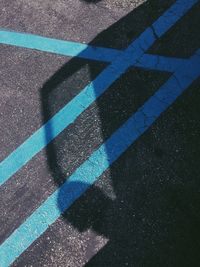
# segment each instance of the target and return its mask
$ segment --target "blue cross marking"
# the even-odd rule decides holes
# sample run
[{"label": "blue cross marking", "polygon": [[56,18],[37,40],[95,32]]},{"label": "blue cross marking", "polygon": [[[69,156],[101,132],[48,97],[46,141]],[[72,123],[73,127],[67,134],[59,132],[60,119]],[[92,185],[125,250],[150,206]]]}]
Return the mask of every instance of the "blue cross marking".
[{"label": "blue cross marking", "polygon": [[[152,96],[107,140],[95,151],[91,155],[66,181],[63,185],[59,188],[40,205],[24,223],[23,223],[0,245],[0,252],[1,266],[9,266],[17,258],[39,237],[44,233],[51,224],[55,222],[64,211],[91,186],[108,167],[155,122],[160,115],[200,76],[200,50],[197,50],[195,54],[188,59],[173,59],[159,56],[159,64],[154,64],[157,63],[158,56],[150,55],[144,53],[156,40],[157,36],[160,37],[176,23],[197,1],[178,0],[175,4],[166,11],[152,26],[148,28],[124,51],[120,51],[112,50],[109,59],[110,63],[96,79],[83,89],[79,95],[78,95],[12,153],[0,164],[0,180],[2,185],[6,181],[17,171],[50,142],[82,113],[88,107],[101,95],[106,91],[113,82],[117,79],[131,66],[135,66],[172,72],[172,74],[165,84],[160,87],[156,93]],[[109,53],[107,49],[97,49],[98,53],[95,52],[91,55],[98,60],[99,54]],[[52,131],[47,140],[45,133],[50,128]],[[62,200],[58,208],[58,197]]]},{"label": "blue cross marking", "polygon": [[[96,79],[89,84],[75,97],[46,123],[40,128],[15,150],[0,163],[0,186],[4,183],[30,160],[66,128],[70,124],[101,95],[131,66],[137,66],[145,68],[161,69],[168,71],[174,71],[176,67],[184,62],[184,59],[174,59],[145,54],[145,53],[152,45],[156,41],[157,37],[160,37],[172,27],[198,0],[178,0],[175,4],[168,9],[163,15],[148,28],[134,41],[133,41],[125,51],[118,51],[113,49],[103,48],[98,48],[77,43],[52,39],[36,36],[10,32],[0,31],[0,43],[6,43],[12,45],[18,45],[24,47],[40,49],[44,51],[52,52],[65,55],[78,56],[91,59],[106,61],[110,61],[110,65],[103,70]],[[153,64],[159,60],[160,64]]]}]

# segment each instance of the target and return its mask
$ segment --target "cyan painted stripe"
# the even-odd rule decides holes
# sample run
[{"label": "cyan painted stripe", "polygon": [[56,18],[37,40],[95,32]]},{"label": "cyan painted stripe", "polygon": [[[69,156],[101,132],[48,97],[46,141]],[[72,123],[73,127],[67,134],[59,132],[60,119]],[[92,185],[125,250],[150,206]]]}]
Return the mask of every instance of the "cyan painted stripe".
[{"label": "cyan painted stripe", "polygon": [[[31,34],[0,30],[0,43],[3,44],[38,50],[40,51],[47,52],[73,57],[75,56],[93,60],[111,62],[123,53],[123,51],[107,48],[93,46],[75,42],[61,40],[49,38]],[[134,65],[138,67],[153,69],[172,72],[177,68],[177,64],[180,64],[182,59],[171,58],[148,54],[144,54],[144,56]]]},{"label": "cyan painted stripe", "polygon": [[167,12],[156,21],[154,22],[152,26],[154,33],[158,38],[162,36],[166,31],[166,29],[172,28],[171,27],[171,25],[175,24],[177,21],[177,15],[176,17],[177,12],[180,14],[184,14],[186,9],[190,9],[194,4],[198,2],[198,1],[185,0],[183,1],[176,1],[176,4],[172,6],[172,8],[167,11]]},{"label": "cyan painted stripe", "polygon": [[[25,33],[21,33],[9,31],[1,30],[0,33],[0,43],[3,44],[38,50],[40,51],[47,52],[73,57],[75,56],[98,61],[111,62],[123,53],[123,51],[107,48],[92,46],[80,43],[49,38],[31,34]],[[181,59],[157,56],[157,55],[144,54],[144,56],[134,65],[138,67],[153,69],[172,72],[177,68],[177,64],[181,63]]]},{"label": "cyan painted stripe", "polygon": [[97,179],[113,162],[117,160],[124,151],[139,138],[172,103],[190,86],[192,82],[200,76],[200,56],[197,54],[180,67],[172,77],[134,114],[130,117],[128,121],[124,124],[102,145],[74,172],[62,186],[58,189],[16,230],[10,236],[0,247],[0,262],[2,267],[8,266],[12,263],[39,237],[46,231],[48,227],[56,221],[62,213],[94,183]]},{"label": "cyan painted stripe", "polygon": [[[130,66],[134,65],[137,61],[144,53],[156,40],[155,32],[150,26],[118,57],[92,82],[87,86],[71,101],[56,114],[43,126],[38,130],[4,160],[0,164],[0,186],[5,182],[31,159],[68,126],[71,123],[86,109],[101,95],[108,89],[110,85],[120,77]],[[184,0],[179,0],[161,16],[168,18],[171,24],[167,23],[160,18],[153,24],[157,27],[161,24],[162,34],[166,32],[177,21],[198,1],[196,0],[192,0],[188,1]],[[170,19],[170,15],[175,18]],[[181,5],[180,10],[177,8]],[[47,135],[48,131],[50,135]]]},{"label": "cyan painted stripe", "polygon": [[[75,42],[61,40],[49,38],[31,34],[0,30],[0,43],[15,46],[26,48],[63,55],[66,56],[74,57],[74,56],[83,58],[88,59],[100,61],[111,62],[123,53],[123,51],[107,48],[98,47],[84,44]],[[163,71],[172,71],[177,68],[174,64],[178,63],[182,59],[170,58],[165,58],[160,56],[154,55],[145,54],[136,65],[137,66],[142,68],[146,68],[155,69]]]},{"label": "cyan painted stripe", "polygon": [[69,41],[54,39],[40,36],[26,33],[22,33],[3,30],[0,30],[0,43],[15,46],[26,48],[33,49],[45,52],[54,53],[66,56],[74,57],[75,56],[83,58],[102,61],[109,62],[113,61],[116,57],[120,55],[123,51],[107,48],[98,47],[80,43]]},{"label": "cyan painted stripe", "polygon": [[146,54],[145,54],[136,62],[135,66],[138,67],[142,68],[149,69],[166,72],[175,72],[178,67],[186,62],[187,62],[188,59],[177,58],[173,58],[156,55]]}]

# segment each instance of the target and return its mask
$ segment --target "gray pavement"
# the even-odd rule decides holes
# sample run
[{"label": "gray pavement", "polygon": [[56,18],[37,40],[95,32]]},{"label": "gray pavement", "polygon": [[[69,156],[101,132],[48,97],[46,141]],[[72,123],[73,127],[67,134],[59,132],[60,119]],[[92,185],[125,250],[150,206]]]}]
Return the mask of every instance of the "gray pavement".
[{"label": "gray pavement", "polygon": [[[200,216],[199,206],[200,196],[199,186],[200,124],[199,119],[200,79],[197,79],[157,121],[108,169],[102,174],[97,182],[82,196],[21,255],[15,261],[12,266],[67,266],[71,267],[94,266],[198,266],[200,242],[199,224]],[[80,165],[150,97],[167,81],[171,73],[137,68],[129,68],[99,99],[88,108],[66,129],[52,142],[0,187],[0,239],[2,243],[65,181]],[[77,58],[72,58],[28,49],[5,45],[0,45],[1,68],[0,73],[0,122],[1,128],[0,145],[1,149],[0,160],[5,158],[76,95],[106,67],[107,63]],[[66,1],[26,0],[6,1],[0,2],[0,26],[4,29],[90,44],[97,46],[124,49],[161,15],[174,1],[152,1],[104,0],[95,2],[74,0]],[[190,58],[200,46],[199,17],[200,6],[198,2],[181,20],[149,49],[148,53],[171,57]]]}]

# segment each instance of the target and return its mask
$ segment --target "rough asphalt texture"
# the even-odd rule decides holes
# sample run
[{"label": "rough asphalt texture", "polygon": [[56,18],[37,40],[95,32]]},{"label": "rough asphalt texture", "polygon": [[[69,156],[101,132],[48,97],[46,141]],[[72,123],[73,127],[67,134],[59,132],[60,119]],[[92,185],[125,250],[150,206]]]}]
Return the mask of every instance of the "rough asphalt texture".
[{"label": "rough asphalt texture", "polygon": [[[200,233],[199,229],[200,217],[200,167],[199,163],[200,147],[200,123],[199,119],[200,109],[200,79],[198,79],[157,121],[135,144],[128,149],[112,167],[103,174],[95,185],[83,196],[16,260],[13,266],[65,266],[69,267],[96,266],[199,266]],[[130,68],[121,78],[116,81],[102,97],[92,105],[66,130],[19,171],[5,184],[0,189],[0,239],[2,243],[69,175],[135,111],[169,78],[169,73]],[[77,58],[72,59],[47,53],[4,45],[0,45],[1,68],[0,73],[0,123],[1,127],[0,144],[1,149],[0,160],[2,160],[79,92],[102,71],[106,64]],[[174,1],[155,0],[151,1],[105,0],[95,2],[74,0],[65,1],[27,0],[6,1],[1,0],[0,27],[5,29],[31,33],[54,38],[90,43],[95,45],[123,49],[168,8]],[[154,44],[148,52],[159,55],[189,58],[200,46],[200,5],[199,3],[164,36]]]}]

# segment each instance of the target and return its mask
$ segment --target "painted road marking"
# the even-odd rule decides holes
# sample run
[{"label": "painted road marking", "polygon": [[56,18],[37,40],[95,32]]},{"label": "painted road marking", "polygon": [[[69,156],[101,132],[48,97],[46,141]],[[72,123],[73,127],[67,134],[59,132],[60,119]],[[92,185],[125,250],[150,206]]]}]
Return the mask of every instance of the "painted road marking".
[{"label": "painted road marking", "polygon": [[[0,32],[0,44],[4,44],[36,50],[46,52],[72,57],[80,57],[86,59],[99,61],[103,62],[107,62],[111,63],[116,57],[120,56],[125,52],[122,50],[112,49],[110,48],[98,47],[80,43],[62,40],[54,39],[26,33],[21,33],[2,30]],[[140,60],[140,64],[132,64],[138,66],[142,68],[151,68],[155,69],[155,64],[148,65],[149,60],[154,63],[160,62],[157,58],[161,56],[154,55],[144,54]],[[172,65],[177,62],[185,59],[167,58],[171,61]],[[169,64],[166,62],[164,66],[168,68]],[[159,70],[159,63],[158,68]],[[171,70],[166,71],[172,71]]]},{"label": "painted road marking", "polygon": [[116,57],[120,55],[123,51],[117,50],[110,48],[106,48],[98,47],[81,43],[63,40],[54,39],[32,34],[15,32],[3,30],[0,30],[0,43],[14,46],[37,50],[45,52],[53,53],[66,56],[73,57],[77,56],[83,58],[88,59],[108,62],[112,62]]},{"label": "painted road marking", "polygon": [[180,66],[167,82],[151,97],[145,102],[143,106],[139,108],[137,112],[130,117],[111,137],[94,152],[92,154],[89,159],[84,162],[67,180],[64,184],[53,193],[25,222],[8,237],[0,247],[0,251],[1,267],[8,266],[17,258],[40,236],[45,232],[50,225],[54,223],[65,210],[90,187],[107,168],[132,144],[154,123],[161,113],[165,111],[192,83],[195,80],[200,76],[200,50],[184,64]]},{"label": "painted road marking", "polygon": [[156,55],[146,54],[144,54],[138,61],[135,65],[137,67],[154,70],[166,72],[175,72],[179,66],[186,63],[188,59],[177,58],[173,58]]},{"label": "painted road marking", "polygon": [[[148,28],[122,53],[116,59],[112,61],[110,65],[103,70],[96,79],[87,86],[74,98],[31,136],[22,144],[5,159],[0,164],[0,186],[4,183],[30,160],[66,128],[70,124],[100,96],[108,89],[110,85],[114,82],[130,67],[138,64],[141,65],[141,59],[147,49],[151,47],[158,37],[160,37],[172,27],[198,0],[178,0],[158,19]],[[151,60],[148,61],[148,66],[153,66],[155,61],[152,56]],[[164,62],[167,62],[166,57]],[[172,62],[169,59],[168,62]]]},{"label": "painted road marking", "polygon": [[[46,52],[72,57],[78,57],[86,59],[99,61],[103,62],[107,62],[111,63],[116,57],[120,56],[124,53],[123,50],[92,46],[80,43],[68,41],[49,38],[31,34],[7,31],[3,30],[4,31],[0,31],[0,43],[9,45],[31,49]],[[144,54],[141,59],[137,62],[132,65],[137,66],[143,68],[147,68],[163,70],[171,72],[178,67],[176,65],[173,70],[168,66],[174,66],[174,64],[180,64],[183,59],[157,56],[159,55]],[[161,66],[159,60],[168,60],[168,62],[162,62]]]}]

